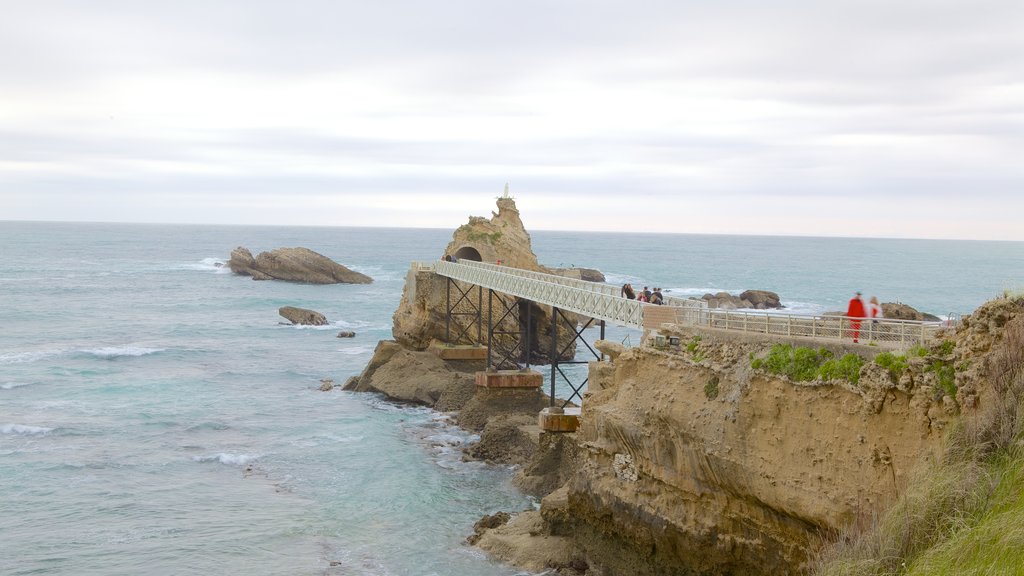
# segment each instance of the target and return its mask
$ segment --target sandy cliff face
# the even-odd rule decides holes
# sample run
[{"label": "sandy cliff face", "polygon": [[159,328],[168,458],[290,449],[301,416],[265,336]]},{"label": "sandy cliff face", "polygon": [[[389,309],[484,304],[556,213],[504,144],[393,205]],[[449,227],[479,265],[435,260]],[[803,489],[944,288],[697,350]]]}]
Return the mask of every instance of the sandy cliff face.
[{"label": "sandy cliff face", "polygon": [[[779,574],[798,572],[824,533],[881,511],[905,488],[916,465],[940,455],[944,431],[957,417],[959,404],[937,385],[933,365],[954,359],[967,366],[985,361],[968,358],[968,346],[988,349],[994,323],[1005,322],[1005,313],[981,313],[958,338],[955,353],[938,344],[926,357],[915,359],[899,378],[875,363],[864,364],[859,383],[798,383],[750,369],[750,353],[762,354],[773,342],[703,330],[697,349],[657,350],[645,345],[615,355],[614,362],[591,364],[591,392],[585,400],[568,482],[544,500],[541,513],[546,523],[542,535],[570,538],[594,574]],[[516,531],[516,520],[480,543],[500,549]],[[677,327],[671,330],[685,342],[697,334]],[[984,384],[963,379],[960,386],[973,390]],[[856,348],[834,347],[837,355]],[[878,351],[857,347],[862,354],[872,355]]]}]

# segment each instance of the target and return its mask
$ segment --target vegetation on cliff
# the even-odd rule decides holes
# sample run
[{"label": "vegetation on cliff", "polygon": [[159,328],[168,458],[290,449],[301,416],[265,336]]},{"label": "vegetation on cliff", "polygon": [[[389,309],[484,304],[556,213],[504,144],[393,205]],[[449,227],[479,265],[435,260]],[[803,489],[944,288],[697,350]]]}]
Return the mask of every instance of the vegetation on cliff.
[{"label": "vegetation on cliff", "polygon": [[[1024,493],[1019,489],[1024,481],[1024,299],[1018,296],[1007,303],[1015,315],[1005,323],[1001,339],[992,345],[984,375],[986,388],[976,410],[969,411],[951,432],[941,460],[924,467],[895,504],[880,518],[865,520],[824,548],[811,573],[824,576],[971,574],[1011,574],[1020,572],[1019,552],[1024,546]],[[941,393],[948,393],[947,386],[956,391],[954,364],[943,357],[953,351],[952,344],[942,344],[947,348],[935,350],[941,358],[930,363]],[[959,368],[969,368],[971,359],[960,359]]]}]

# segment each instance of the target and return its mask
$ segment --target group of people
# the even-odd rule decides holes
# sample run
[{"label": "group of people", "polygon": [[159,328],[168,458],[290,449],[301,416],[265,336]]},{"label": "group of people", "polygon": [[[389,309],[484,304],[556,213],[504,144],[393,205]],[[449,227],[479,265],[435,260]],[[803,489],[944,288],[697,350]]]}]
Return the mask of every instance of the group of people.
[{"label": "group of people", "polygon": [[631,300],[635,299],[641,302],[646,302],[660,305],[664,303],[664,297],[660,287],[655,287],[652,292],[646,285],[637,295],[631,284],[627,283],[622,286],[620,292],[621,296]]},{"label": "group of people", "polygon": [[858,291],[853,298],[850,299],[846,316],[851,318],[850,323],[853,340],[854,344],[858,342],[861,325],[861,318],[875,319],[883,317],[883,312],[876,296],[872,296],[869,302],[865,303],[862,298],[861,292]]}]

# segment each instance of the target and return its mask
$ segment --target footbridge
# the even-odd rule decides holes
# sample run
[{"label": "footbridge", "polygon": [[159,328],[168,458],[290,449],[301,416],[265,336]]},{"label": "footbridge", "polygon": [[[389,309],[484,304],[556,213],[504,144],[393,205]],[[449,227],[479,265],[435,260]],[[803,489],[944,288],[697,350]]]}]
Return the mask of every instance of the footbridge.
[{"label": "footbridge", "polygon": [[[469,339],[478,346],[486,346],[487,373],[483,378],[498,381],[501,367],[529,373],[532,344],[531,302],[552,307],[550,332],[551,392],[551,409],[561,412],[554,404],[556,376],[560,374],[574,391],[562,406],[581,396],[586,380],[576,387],[561,369],[561,365],[587,363],[563,357],[571,355],[572,342],[582,342],[598,361],[603,358],[582,336],[583,331],[596,322],[600,327],[603,340],[607,323],[644,330],[657,330],[664,324],[675,324],[781,337],[796,337],[822,342],[844,340],[893,349],[903,349],[926,343],[942,325],[936,323],[902,320],[783,314],[776,312],[709,309],[703,300],[667,297],[663,306],[622,298],[618,286],[476,261],[461,260],[413,264],[419,272],[431,272],[448,279],[446,340],[450,346]],[[559,351],[559,324],[572,331],[569,345]],[[495,334],[519,340],[514,348],[502,347]],[[470,315],[470,322],[451,330],[452,318]],[[503,321],[514,316],[513,330],[500,331]],[[514,303],[499,297],[495,314],[495,292],[514,297]],[[487,319],[485,324],[483,292],[487,289]],[[585,323],[579,328],[575,315],[583,316]],[[476,339],[470,334],[474,322]]]},{"label": "footbridge", "polygon": [[656,331],[663,323],[670,323],[780,336],[810,338],[824,341],[854,339],[882,347],[899,349],[925,344],[941,327],[941,323],[881,318],[872,320],[842,316],[785,314],[772,311],[745,311],[709,309],[705,301],[667,296],[664,305],[655,305],[621,297],[619,287],[603,283],[590,282],[556,275],[473,261],[418,263],[421,270],[429,270],[445,277],[617,325]]}]

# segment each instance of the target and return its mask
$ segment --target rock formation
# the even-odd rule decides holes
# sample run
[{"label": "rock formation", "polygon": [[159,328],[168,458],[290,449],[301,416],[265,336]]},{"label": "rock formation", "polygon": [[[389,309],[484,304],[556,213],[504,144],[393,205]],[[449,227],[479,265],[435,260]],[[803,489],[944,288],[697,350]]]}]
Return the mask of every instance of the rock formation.
[{"label": "rock formation", "polygon": [[307,309],[289,306],[279,308],[279,314],[293,324],[302,325],[322,326],[329,324],[326,318],[322,313]]},{"label": "rock formation", "polygon": [[601,283],[606,282],[606,277],[600,270],[589,268],[572,267],[570,268],[558,268],[550,269],[549,272],[558,275],[570,278],[578,279],[590,282],[597,282]]},{"label": "rock formation", "polygon": [[[424,350],[434,341],[444,342],[462,335],[461,341],[449,344],[483,343],[486,339],[486,327],[475,325],[474,309],[487,304],[484,294],[474,291],[471,297],[463,299],[457,290],[449,291],[447,279],[427,271],[412,269],[407,277],[400,303],[393,316],[393,334],[396,341],[410,350]],[[469,222],[456,230],[443,254],[454,258],[494,263],[500,261],[502,265],[540,272],[549,272],[539,264],[512,198],[499,198],[497,204],[499,211],[490,220],[480,217],[470,217]],[[507,307],[519,307],[515,314],[505,318],[498,332],[518,333],[522,327],[529,331],[531,344],[530,359],[532,364],[549,363],[551,335],[551,307],[517,301],[513,298],[496,293],[495,310],[501,316]],[[568,329],[560,326],[557,349],[564,350],[563,359],[571,359],[575,353],[575,347]],[[446,320],[447,298],[450,294],[456,304],[452,327]],[[566,314],[576,325],[576,315]],[[460,285],[464,291],[470,289],[469,285]],[[526,353],[520,350],[520,360]],[[527,315],[531,320],[526,327]]]},{"label": "rock formation", "polygon": [[281,248],[266,252],[261,252],[255,259],[249,250],[243,247],[238,247],[232,251],[228,264],[233,273],[250,276],[255,280],[265,280],[276,279],[302,283],[321,284],[349,283],[364,284],[372,282],[372,278],[349,269],[318,253],[306,248]]},{"label": "rock formation", "polygon": [[[477,534],[478,544],[498,557],[525,567],[545,564],[545,559],[525,554],[533,540],[570,540],[571,557],[603,574],[798,574],[822,537],[871,518],[893,502],[910,481],[913,469],[940,455],[945,433],[961,413],[998,400],[992,392],[989,355],[1013,318],[1024,317],[1024,301],[1003,299],[989,302],[964,321],[955,334],[943,332],[924,357],[908,356],[906,366],[896,372],[871,361],[863,364],[857,384],[843,380],[798,383],[751,368],[750,359],[779,341],[758,336],[671,326],[667,333],[691,345],[661,351],[644,345],[631,349],[600,342],[598,348],[614,353],[612,362],[591,362],[590,390],[583,402],[579,433],[541,436],[539,453],[521,472],[535,484],[558,469],[565,480],[542,500],[541,511],[520,513],[503,526]],[[938,366],[954,367],[956,397],[951,396]],[[878,353],[840,344],[830,346],[837,357],[846,352]],[[552,550],[551,565],[567,562],[565,549]],[[536,463],[559,458],[562,465],[537,471]]]},{"label": "rock formation", "polygon": [[708,303],[708,308],[735,309],[739,308],[758,309],[780,309],[784,307],[781,303],[778,294],[763,290],[746,290],[738,296],[723,291],[715,294],[705,294],[700,298]]},{"label": "rock formation", "polygon": [[938,317],[931,314],[923,313],[908,305],[901,303],[895,303],[887,302],[880,305],[882,309],[884,317],[892,319],[912,320],[921,321],[940,321]]},{"label": "rock formation", "polygon": [[502,197],[497,200],[498,213],[493,213],[490,220],[483,217],[470,216],[469,221],[454,232],[452,240],[444,250],[444,255],[454,256],[455,258],[494,263],[500,262],[504,265],[527,270],[544,271],[532,250],[531,240],[522,222],[514,200],[509,197]]}]

